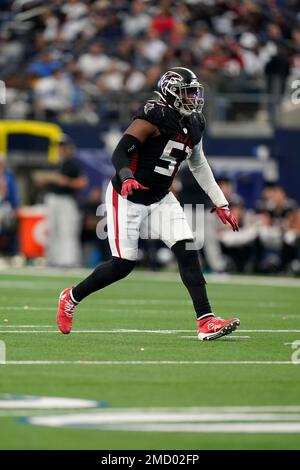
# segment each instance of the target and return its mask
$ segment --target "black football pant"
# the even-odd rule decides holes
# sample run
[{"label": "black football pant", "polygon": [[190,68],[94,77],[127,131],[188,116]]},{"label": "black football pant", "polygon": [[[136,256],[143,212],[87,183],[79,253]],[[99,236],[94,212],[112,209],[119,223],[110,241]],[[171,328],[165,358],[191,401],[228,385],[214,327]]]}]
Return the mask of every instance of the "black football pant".
[{"label": "black football pant", "polygon": [[[177,260],[181,278],[189,293],[192,299],[197,318],[212,312],[207,295],[204,277],[201,268],[198,251],[196,249],[187,249],[187,244],[189,244],[189,248],[192,242],[188,240],[183,240],[173,244],[172,250]],[[112,257],[111,259],[97,266],[93,272],[85,279],[72,289],[72,296],[75,301],[79,302],[92,293],[101,289],[127,276],[132,271],[135,266],[136,262],[116,257]]]}]

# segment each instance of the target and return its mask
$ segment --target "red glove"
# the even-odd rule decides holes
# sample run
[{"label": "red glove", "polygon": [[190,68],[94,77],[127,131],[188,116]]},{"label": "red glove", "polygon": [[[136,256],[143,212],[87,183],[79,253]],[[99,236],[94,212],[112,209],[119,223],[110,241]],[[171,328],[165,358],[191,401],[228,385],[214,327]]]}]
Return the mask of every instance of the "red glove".
[{"label": "red glove", "polygon": [[239,227],[238,223],[236,219],[232,214],[229,208],[227,207],[222,207],[220,208],[215,208],[211,209],[211,213],[216,212],[218,216],[221,220],[223,224],[226,224],[228,222],[231,224],[233,231],[239,231]]},{"label": "red glove", "polygon": [[132,196],[133,194],[133,190],[141,190],[145,191],[149,190],[149,188],[142,185],[137,181],[133,178],[129,178],[123,182],[121,190],[121,196],[125,198],[128,196]]}]

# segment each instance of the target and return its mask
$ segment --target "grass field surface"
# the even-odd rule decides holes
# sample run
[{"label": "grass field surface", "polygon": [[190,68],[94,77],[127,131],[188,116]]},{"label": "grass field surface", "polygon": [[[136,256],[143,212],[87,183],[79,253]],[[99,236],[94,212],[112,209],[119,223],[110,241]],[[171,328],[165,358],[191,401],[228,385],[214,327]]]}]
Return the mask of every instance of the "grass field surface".
[{"label": "grass field surface", "polygon": [[89,297],[77,308],[72,335],[63,336],[56,329],[55,318],[58,294],[64,288],[76,283],[80,278],[78,274],[28,270],[30,271],[2,273],[0,279],[0,352],[6,350],[6,363],[0,364],[0,449],[296,449],[300,449],[300,363],[300,281],[294,279],[231,277],[209,279],[208,290],[215,313],[226,318],[239,315],[242,324],[238,331],[217,341],[201,342],[197,340],[193,308],[187,293],[176,274],[135,272],[128,278]]}]

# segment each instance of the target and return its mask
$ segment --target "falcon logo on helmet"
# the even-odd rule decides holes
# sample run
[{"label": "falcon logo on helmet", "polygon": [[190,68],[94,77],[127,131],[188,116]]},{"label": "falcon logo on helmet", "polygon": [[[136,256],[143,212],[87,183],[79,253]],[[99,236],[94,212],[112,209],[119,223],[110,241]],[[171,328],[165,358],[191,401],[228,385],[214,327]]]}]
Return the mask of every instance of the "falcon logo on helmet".
[{"label": "falcon logo on helmet", "polygon": [[158,93],[160,97],[167,105],[176,110],[181,114],[188,117],[193,112],[201,112],[204,104],[204,89],[198,80],[197,76],[189,69],[181,67],[176,67],[167,71],[160,79],[158,85]]}]

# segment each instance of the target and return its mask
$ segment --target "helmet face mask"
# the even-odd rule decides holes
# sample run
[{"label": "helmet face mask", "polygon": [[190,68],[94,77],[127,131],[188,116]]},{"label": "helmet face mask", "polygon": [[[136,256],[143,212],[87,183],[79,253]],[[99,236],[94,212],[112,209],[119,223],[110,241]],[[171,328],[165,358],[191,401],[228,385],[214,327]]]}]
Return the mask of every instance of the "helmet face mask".
[{"label": "helmet face mask", "polygon": [[193,72],[188,69],[177,67],[166,72],[161,78],[158,85],[159,89],[159,94],[164,101],[171,107],[177,110],[181,115],[188,116],[194,112],[201,112],[204,104],[204,89]]}]

